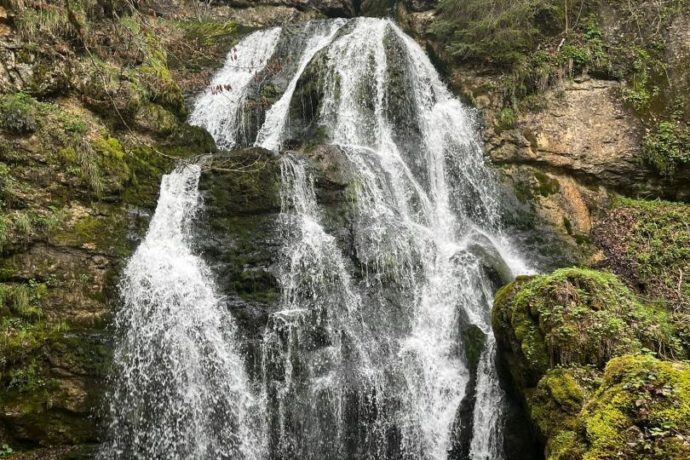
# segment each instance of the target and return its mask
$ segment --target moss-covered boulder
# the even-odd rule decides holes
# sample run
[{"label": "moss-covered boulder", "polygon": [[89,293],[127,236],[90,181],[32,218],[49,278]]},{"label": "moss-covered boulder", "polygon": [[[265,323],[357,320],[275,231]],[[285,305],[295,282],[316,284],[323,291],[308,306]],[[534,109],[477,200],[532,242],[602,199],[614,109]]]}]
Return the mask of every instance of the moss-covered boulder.
[{"label": "moss-covered boulder", "polygon": [[[688,395],[681,378],[688,365],[656,359],[682,359],[686,357],[679,336],[679,330],[668,311],[657,305],[646,305],[612,273],[568,267],[543,276],[521,277],[497,293],[492,319],[501,357],[506,363],[514,384],[523,401],[548,459],[659,458],[686,458],[678,453],[688,448],[685,425],[675,422],[683,417]],[[644,414],[633,415],[628,406],[633,405],[637,411],[644,404],[666,408],[652,425],[670,427],[662,435],[670,438],[662,442],[654,438],[662,432],[637,419]],[[649,449],[649,457],[644,456],[645,449]]]},{"label": "moss-covered boulder", "polygon": [[550,275],[520,278],[497,293],[493,314],[493,326],[500,345],[509,355],[516,380],[526,387],[533,387],[549,368],[571,365],[603,367],[611,357],[648,349],[669,357],[683,352],[666,311],[642,304],[630,290],[612,274],[585,269],[569,268],[556,271]]},{"label": "moss-covered boulder", "polygon": [[619,458],[624,459],[659,459],[678,460],[690,457],[690,366],[686,363],[662,361],[650,356],[638,355],[628,355],[612,359],[605,368],[600,386],[590,397],[580,412],[551,440],[548,451],[548,459],[584,459],[591,460]]}]

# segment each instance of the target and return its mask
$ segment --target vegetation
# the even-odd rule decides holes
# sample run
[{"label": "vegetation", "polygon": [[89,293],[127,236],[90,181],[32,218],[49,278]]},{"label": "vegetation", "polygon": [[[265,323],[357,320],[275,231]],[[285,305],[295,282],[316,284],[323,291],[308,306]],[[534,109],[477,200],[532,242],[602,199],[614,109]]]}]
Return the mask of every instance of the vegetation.
[{"label": "vegetation", "polygon": [[611,273],[569,267],[544,276],[520,278],[498,292],[493,312],[493,326],[500,348],[504,351],[512,375],[526,401],[532,421],[546,447],[547,459],[660,458],[683,458],[688,455],[690,430],[685,412],[690,410],[690,375],[688,366],[672,360],[688,358],[688,351],[682,347],[682,334],[673,315],[662,306],[643,303]]},{"label": "vegetation", "polygon": [[650,356],[628,355],[612,359],[607,365],[602,378],[602,383],[573,421],[569,429],[561,430],[550,445],[549,458],[558,459],[574,458],[597,459],[620,458],[659,459],[681,459],[690,456],[690,366],[684,363],[664,362]]},{"label": "vegetation", "polygon": [[651,350],[662,356],[675,356],[682,353],[681,346],[666,312],[640,303],[635,295],[612,274],[585,269],[571,268],[558,270],[549,275],[523,279],[505,288],[498,294],[494,314],[494,326],[501,331],[507,327],[511,331],[528,368],[536,376],[540,376],[553,366],[586,365],[601,367],[612,357],[627,353]]},{"label": "vegetation", "polygon": [[690,271],[690,232],[688,228],[688,219],[690,208],[687,204],[658,201],[619,199],[610,213],[593,231],[594,243],[601,248],[606,256],[605,264],[619,275],[626,283],[640,292],[647,302],[657,304],[671,313],[671,320],[675,323],[680,338],[685,349],[690,351],[690,280],[687,275]]},{"label": "vegetation", "polygon": [[643,160],[650,165],[660,173],[667,176],[672,176],[679,167],[686,167],[690,165],[690,127],[680,121],[673,120],[659,122],[645,135],[643,143]]},{"label": "vegetation", "polygon": [[640,160],[662,174],[670,177],[690,164],[690,103],[688,83],[684,75],[689,63],[673,61],[669,35],[673,19],[690,12],[690,3],[686,0],[664,0],[652,2],[643,0],[602,2],[591,0],[570,1],[556,0],[441,0],[438,16],[430,30],[442,45],[446,58],[492,69],[501,76],[502,106],[497,123],[499,129],[509,129],[514,123],[511,113],[540,109],[539,93],[567,78],[585,75],[625,82],[622,97],[629,107],[638,114],[647,129]]},{"label": "vegetation", "polygon": [[[170,59],[183,67],[185,58],[169,59],[172,42],[183,43],[188,32],[171,21],[139,13],[131,0],[49,2],[40,0],[11,0],[2,5],[9,11],[5,23],[17,33],[12,49],[17,65],[32,70],[22,77],[22,90],[0,95],[0,420],[0,458],[34,445],[60,445],[93,442],[97,425],[91,415],[110,351],[103,330],[120,260],[132,253],[131,233],[145,231],[146,213],[130,211],[154,206],[161,175],[171,168],[172,159],[215,150],[214,142],[205,131],[185,124],[187,106]],[[228,22],[223,33],[235,40],[238,31]],[[176,21],[191,24],[202,20],[189,18]]]},{"label": "vegetation", "polygon": [[15,94],[0,96],[0,126],[7,131],[18,134],[24,134],[34,132],[37,128],[36,111],[36,106],[32,98],[25,94],[20,92]]}]

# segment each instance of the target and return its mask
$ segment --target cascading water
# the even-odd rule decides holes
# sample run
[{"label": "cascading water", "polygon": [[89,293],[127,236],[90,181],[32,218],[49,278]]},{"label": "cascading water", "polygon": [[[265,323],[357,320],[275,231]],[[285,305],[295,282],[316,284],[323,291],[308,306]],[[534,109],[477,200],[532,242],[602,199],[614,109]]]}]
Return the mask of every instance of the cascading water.
[{"label": "cascading water", "polygon": [[[182,169],[165,178],[158,209],[147,238],[128,265],[123,290],[125,306],[116,323],[125,334],[116,354],[117,390],[113,397],[114,441],[106,452],[167,453],[166,458],[443,458],[502,459],[502,410],[504,397],[495,368],[495,344],[489,323],[489,312],[497,277],[502,281],[527,270],[501,233],[498,194],[492,172],[484,163],[471,113],[449,93],[421,48],[388,20],[362,19],[315,21],[295,29],[272,29],[251,34],[236,47],[206,93],[198,99],[190,121],[209,130],[221,147],[258,145],[278,153],[283,145],[309,145],[313,136],[330,145],[350,172],[350,232],[348,248],[330,230],[329,219],[314,190],[314,171],[308,158],[295,152],[281,156],[283,250],[277,257],[281,298],[263,333],[261,382],[247,382],[241,361],[235,353],[233,327],[215,293],[207,267],[190,252],[185,228],[189,217],[165,211],[173,199],[196,203],[196,182]],[[281,95],[259,118],[259,127],[243,127],[242,109],[252,92],[260,93],[272,70]],[[191,265],[164,264],[146,251],[174,240]],[[193,363],[179,353],[181,344],[215,351]],[[296,61],[282,69],[271,70],[270,63],[282,45]],[[161,411],[160,423],[154,427],[147,418],[136,418],[151,407]],[[189,269],[205,289],[181,281],[179,272]],[[164,316],[165,333],[147,319],[155,312]],[[206,312],[194,330],[187,322],[200,307]],[[179,230],[177,240],[162,233],[162,221]],[[484,345],[480,356],[472,358],[467,350]],[[172,383],[167,391],[155,390],[163,381]],[[205,376],[201,381],[185,377],[189,372]],[[172,182],[186,184],[174,192]],[[159,450],[145,450],[147,441]]]},{"label": "cascading water", "polygon": [[200,204],[198,187],[200,165],[181,166],[163,179],[158,205],[146,237],[126,267],[122,283],[123,307],[116,316],[115,327],[122,335],[114,357],[114,388],[109,398],[113,420],[109,433],[111,438],[98,456],[104,459],[157,458],[176,459],[239,458],[262,459],[264,446],[261,407],[249,391],[243,363],[234,348],[232,319],[225,314],[222,301],[216,292],[209,269],[190,249],[190,224]]},{"label": "cascading water", "polygon": [[278,27],[264,31],[259,31],[250,35],[233,49],[228,55],[225,65],[213,78],[210,86],[197,102],[196,107],[189,120],[190,124],[206,128],[214,138],[219,148],[232,148],[237,144],[238,132],[242,125],[241,107],[246,98],[246,89],[258,72],[264,68],[274,51],[281,32]]}]

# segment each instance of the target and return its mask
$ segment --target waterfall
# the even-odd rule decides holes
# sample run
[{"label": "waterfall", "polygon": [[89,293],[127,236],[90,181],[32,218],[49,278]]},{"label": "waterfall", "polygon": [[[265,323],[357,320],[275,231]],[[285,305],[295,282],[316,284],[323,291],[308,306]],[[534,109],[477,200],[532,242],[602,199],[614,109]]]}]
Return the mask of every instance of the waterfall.
[{"label": "waterfall", "polygon": [[242,125],[240,109],[246,98],[246,90],[254,78],[267,64],[274,51],[281,32],[281,28],[274,28],[256,32],[247,37],[229,52],[224,66],[213,78],[209,87],[196,103],[195,109],[188,120],[190,124],[206,128],[216,141],[219,148],[232,148],[237,144],[238,132]]},{"label": "waterfall", "polygon": [[[159,204],[148,235],[128,265],[122,289],[125,304],[115,323],[124,336],[115,356],[116,390],[112,396],[113,439],[103,457],[200,458],[393,458],[416,459],[466,458],[477,460],[504,458],[502,420],[504,399],[495,365],[495,343],[489,322],[490,310],[496,283],[529,271],[502,231],[497,181],[482,154],[473,112],[451,95],[420,46],[389,20],[362,18],[313,22],[252,33],[236,46],[207,91],[198,98],[189,121],[208,130],[222,149],[258,145],[280,154],[282,251],[276,255],[281,297],[265,324],[261,350],[262,371],[250,382],[236,353],[234,325],[215,291],[209,270],[189,246],[188,222],[198,207],[198,165],[180,169],[164,179]],[[281,151],[285,145],[308,147],[314,139],[329,146],[350,173],[347,244],[337,235],[315,190],[316,171],[307,154]],[[268,108],[256,108],[258,125],[247,129],[242,109],[268,86],[279,95]],[[272,65],[282,56],[291,61],[283,67]],[[467,350],[484,347],[475,359]]]},{"label": "waterfall", "polygon": [[340,20],[327,23],[324,28],[317,22],[308,23],[305,29],[310,36],[301,56],[298,69],[280,99],[270,107],[266,115],[266,119],[257,136],[255,144],[270,150],[277,150],[281,148],[283,130],[290,103],[299,78],[316,53],[328,45],[345,21]]},{"label": "waterfall", "polygon": [[201,168],[197,165],[181,167],[163,178],[159,201],[147,235],[127,265],[122,282],[123,307],[117,313],[114,326],[121,336],[114,358],[114,388],[109,396],[112,420],[109,432],[110,440],[100,452],[100,459],[156,458],[177,459],[237,458],[254,459],[263,458],[261,406],[249,390],[243,363],[234,348],[234,324],[227,314],[213,284],[213,277],[205,263],[190,250],[190,224],[201,203],[197,188]]}]

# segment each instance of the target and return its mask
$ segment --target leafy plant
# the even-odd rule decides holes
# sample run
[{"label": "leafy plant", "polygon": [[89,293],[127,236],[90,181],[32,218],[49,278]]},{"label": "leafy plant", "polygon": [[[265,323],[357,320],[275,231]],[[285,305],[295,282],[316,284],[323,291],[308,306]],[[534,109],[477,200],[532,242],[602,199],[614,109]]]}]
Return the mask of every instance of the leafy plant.
[{"label": "leafy plant", "polygon": [[664,175],[672,176],[678,167],[690,165],[690,128],[677,121],[661,121],[649,132],[645,136],[643,142],[642,157],[644,162],[648,164]]},{"label": "leafy plant", "polygon": [[0,125],[4,129],[11,132],[19,134],[24,134],[33,132],[38,128],[37,117],[37,111],[35,102],[29,95],[20,92],[14,94],[6,95],[0,98]]},{"label": "leafy plant", "polygon": [[14,451],[8,444],[4,444],[0,445],[0,457],[6,457],[11,455],[15,452]]}]

